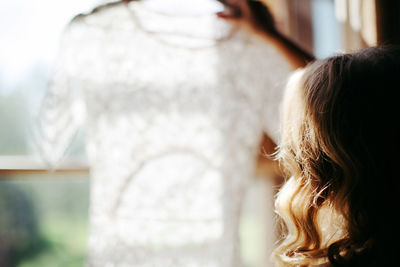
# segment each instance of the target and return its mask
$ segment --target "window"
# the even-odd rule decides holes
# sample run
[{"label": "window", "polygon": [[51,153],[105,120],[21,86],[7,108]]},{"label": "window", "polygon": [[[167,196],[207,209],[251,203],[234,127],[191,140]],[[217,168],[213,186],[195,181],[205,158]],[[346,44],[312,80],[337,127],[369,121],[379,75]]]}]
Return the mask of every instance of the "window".
[{"label": "window", "polygon": [[0,6],[0,34],[2,38],[0,45],[0,217],[0,266],[10,267],[15,266],[83,266],[86,248],[89,184],[81,133],[69,150],[66,160],[58,172],[49,172],[39,155],[34,136],[35,117],[52,73],[52,66],[57,55],[59,38],[64,26],[72,16],[91,7],[96,1],[38,1],[18,0],[16,1],[1,1]]},{"label": "window", "polygon": [[[45,163],[41,160],[35,138],[35,120],[50,79],[58,52],[59,39],[66,24],[74,15],[89,10],[102,1],[89,0],[59,1],[42,0],[38,1],[16,0],[0,2],[0,34],[2,38],[0,45],[0,126],[0,219],[0,266],[8,267],[15,266],[23,267],[54,266],[83,266],[85,261],[88,230],[89,186],[90,181],[84,148],[84,129],[78,134],[57,171],[49,172]],[[272,217],[272,206],[267,209],[259,203],[272,203],[272,186],[260,178],[255,178],[247,198],[242,218],[241,229],[243,260],[250,266],[259,266],[268,261],[269,254],[264,252],[272,249],[274,239],[269,238],[273,227],[269,222]]]}]

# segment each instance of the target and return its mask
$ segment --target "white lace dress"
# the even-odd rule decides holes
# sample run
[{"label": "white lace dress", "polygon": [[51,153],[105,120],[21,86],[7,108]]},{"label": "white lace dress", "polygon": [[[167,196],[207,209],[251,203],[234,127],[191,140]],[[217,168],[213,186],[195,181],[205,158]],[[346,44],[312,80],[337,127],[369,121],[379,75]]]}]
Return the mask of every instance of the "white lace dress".
[{"label": "white lace dress", "polygon": [[43,155],[53,163],[60,158],[79,125],[84,121],[86,128],[86,148],[90,164],[91,186],[90,215],[90,231],[87,264],[91,266],[145,267],[150,266],[169,267],[227,267],[240,266],[238,229],[242,200],[248,181],[253,174],[263,130],[276,139],[278,135],[279,105],[282,90],[291,68],[275,48],[257,35],[211,15],[173,17],[146,10],[138,1],[128,4],[116,3],[101,7],[90,13],[77,16],[65,30],[60,58],[53,82],[43,104],[40,119]]}]

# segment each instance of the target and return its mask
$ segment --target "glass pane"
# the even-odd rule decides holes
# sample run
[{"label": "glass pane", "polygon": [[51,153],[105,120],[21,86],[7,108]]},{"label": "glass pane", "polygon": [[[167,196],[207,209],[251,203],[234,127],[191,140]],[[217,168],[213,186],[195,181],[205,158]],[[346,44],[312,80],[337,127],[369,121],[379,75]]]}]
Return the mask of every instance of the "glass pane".
[{"label": "glass pane", "polygon": [[334,53],[338,53],[342,47],[342,43],[340,31],[341,31],[340,25],[335,15],[335,8],[333,0],[313,0],[312,3],[313,39],[314,55],[318,58],[322,58],[333,55]]},{"label": "glass pane", "polygon": [[[97,4],[105,1],[93,0],[78,0],[62,1],[40,0],[35,1],[27,0],[1,0],[0,5],[0,34],[1,38],[0,47],[0,124],[7,127],[0,127],[0,155],[19,155],[34,154],[36,149],[32,136],[35,117],[52,73],[53,66],[58,50],[60,36],[65,26],[73,16],[89,10]],[[83,149],[74,149],[72,154],[83,154]],[[78,143],[78,147],[82,147],[82,142]]]},{"label": "glass pane", "polygon": [[42,174],[21,175],[10,177],[0,177],[0,208],[1,212],[0,219],[0,267],[15,267],[71,266],[84,266],[88,225],[88,218],[89,180],[87,175],[65,174],[46,173]]},{"label": "glass pane", "polygon": [[[80,174],[45,173],[13,176],[5,176],[0,174],[0,208],[1,212],[0,221],[0,267],[32,267],[55,266],[82,267],[85,263],[85,259],[88,230],[89,175]],[[248,266],[270,266],[269,257],[276,239],[272,221],[273,213],[272,201],[273,195],[271,182],[261,177],[253,181],[246,198],[243,209],[240,231],[243,262]]]}]

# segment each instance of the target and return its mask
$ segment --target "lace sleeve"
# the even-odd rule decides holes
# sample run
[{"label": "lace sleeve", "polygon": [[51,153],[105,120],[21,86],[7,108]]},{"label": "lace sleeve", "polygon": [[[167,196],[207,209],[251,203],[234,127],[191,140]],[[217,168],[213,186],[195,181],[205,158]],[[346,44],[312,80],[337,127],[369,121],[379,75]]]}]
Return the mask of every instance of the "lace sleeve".
[{"label": "lace sleeve", "polygon": [[55,168],[63,157],[69,145],[85,116],[85,111],[84,102],[79,89],[79,85],[76,71],[78,62],[75,53],[76,39],[73,32],[73,24],[70,24],[65,30],[61,39],[60,50],[51,81],[42,103],[38,116],[37,124],[38,136],[38,144],[41,156],[50,168]]}]

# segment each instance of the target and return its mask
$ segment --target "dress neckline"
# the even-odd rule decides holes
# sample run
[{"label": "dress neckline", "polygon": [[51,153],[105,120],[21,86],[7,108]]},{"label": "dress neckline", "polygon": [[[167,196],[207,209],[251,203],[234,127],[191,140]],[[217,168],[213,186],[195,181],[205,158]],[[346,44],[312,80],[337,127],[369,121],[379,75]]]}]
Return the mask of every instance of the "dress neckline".
[{"label": "dress neckline", "polygon": [[174,15],[167,13],[163,13],[146,7],[139,1],[125,2],[125,6],[129,14],[130,19],[136,28],[153,39],[165,45],[198,50],[217,46],[233,38],[239,27],[235,24],[218,17],[215,13],[196,15]]}]

